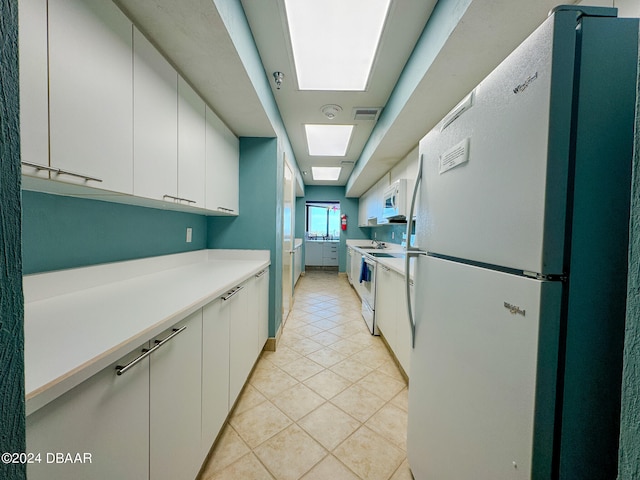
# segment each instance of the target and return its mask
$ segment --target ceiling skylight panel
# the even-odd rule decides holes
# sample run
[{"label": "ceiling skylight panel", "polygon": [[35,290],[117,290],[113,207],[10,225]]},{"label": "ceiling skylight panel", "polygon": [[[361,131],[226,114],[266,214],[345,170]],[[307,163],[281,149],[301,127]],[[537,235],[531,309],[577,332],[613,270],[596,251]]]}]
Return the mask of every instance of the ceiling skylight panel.
[{"label": "ceiling skylight panel", "polygon": [[314,156],[345,156],[346,154],[353,129],[353,125],[306,124],[305,129],[307,140],[309,155]]},{"label": "ceiling skylight panel", "polygon": [[299,89],[304,90],[320,90],[365,91],[391,0],[285,0],[285,5]]},{"label": "ceiling skylight panel", "polygon": [[338,180],[341,171],[341,167],[312,167],[312,174],[313,180],[318,181],[334,181]]}]

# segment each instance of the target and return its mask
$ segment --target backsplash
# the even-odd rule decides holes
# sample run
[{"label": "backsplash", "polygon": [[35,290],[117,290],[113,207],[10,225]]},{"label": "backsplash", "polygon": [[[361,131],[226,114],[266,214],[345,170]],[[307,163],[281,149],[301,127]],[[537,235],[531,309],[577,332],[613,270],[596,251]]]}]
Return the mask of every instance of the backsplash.
[{"label": "backsplash", "polygon": [[400,223],[398,224],[392,224],[373,227],[370,227],[370,238],[387,243],[401,244],[403,235],[406,233],[407,225],[406,223]]},{"label": "backsplash", "polygon": [[[204,249],[207,245],[206,217],[201,215],[61,196],[27,191],[22,191],[23,221],[22,230],[23,254],[23,273],[28,274],[168,254]],[[192,228],[192,243],[186,243],[186,227]]]}]

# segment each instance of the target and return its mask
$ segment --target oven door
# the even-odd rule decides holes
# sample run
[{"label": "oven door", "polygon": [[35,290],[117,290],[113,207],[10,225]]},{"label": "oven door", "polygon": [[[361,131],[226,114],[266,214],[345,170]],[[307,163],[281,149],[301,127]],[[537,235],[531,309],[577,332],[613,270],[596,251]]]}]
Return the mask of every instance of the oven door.
[{"label": "oven door", "polygon": [[377,265],[375,261],[363,255],[363,260],[362,267],[364,270],[361,275],[362,309],[362,315],[369,330],[374,335],[378,335],[377,327],[375,324],[375,295],[376,273],[376,267]]}]

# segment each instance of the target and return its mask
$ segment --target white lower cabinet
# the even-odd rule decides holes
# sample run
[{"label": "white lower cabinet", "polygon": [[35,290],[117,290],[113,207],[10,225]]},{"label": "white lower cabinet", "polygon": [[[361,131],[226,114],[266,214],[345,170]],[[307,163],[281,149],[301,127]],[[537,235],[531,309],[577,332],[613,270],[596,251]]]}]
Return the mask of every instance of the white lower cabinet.
[{"label": "white lower cabinet", "polygon": [[294,288],[302,273],[302,248],[303,247],[299,246],[294,249]]},{"label": "white lower cabinet", "polygon": [[202,328],[202,310],[199,310],[168,331],[158,336],[152,344],[159,344],[169,338],[162,346],[150,356],[150,383],[149,387],[150,423],[150,480],[192,480],[196,477],[201,465],[200,452],[201,442]]},{"label": "white lower cabinet", "polygon": [[328,242],[323,244],[323,257],[322,266],[338,266],[339,264],[338,254],[339,244],[336,242]]},{"label": "white lower cabinet", "polygon": [[378,327],[404,371],[408,376],[410,365],[410,355],[412,347],[411,331],[406,303],[406,296],[405,277],[397,272],[379,263],[377,268],[376,285],[376,322]]},{"label": "white lower cabinet", "polygon": [[253,321],[249,315],[248,302],[256,302],[254,298],[249,298],[249,292],[247,288],[247,281],[243,284],[238,286],[222,297],[224,302],[221,311],[229,316],[230,334],[229,338],[230,348],[229,399],[229,407],[233,406],[251,370],[256,358],[255,349],[258,333]]},{"label": "white lower cabinet", "polygon": [[395,354],[395,348],[397,341],[397,318],[396,320],[397,301],[395,289],[395,284],[393,277],[394,273],[387,267],[378,264],[376,271],[376,283],[377,287],[376,298],[376,311],[375,311],[377,327]]},{"label": "white lower cabinet", "polygon": [[352,248],[351,253],[352,253],[350,262],[350,266],[347,267],[351,269],[350,270],[352,279],[352,286],[353,284],[358,293],[358,288],[360,277],[361,268],[362,262],[362,255],[353,249]]},{"label": "white lower cabinet", "polygon": [[323,242],[315,242],[306,242],[305,247],[305,265],[310,266],[322,266],[323,264],[324,251],[323,250]]},{"label": "white lower cabinet", "polygon": [[248,294],[249,299],[248,304],[250,322],[251,320],[254,324],[253,328],[257,330],[257,341],[254,352],[255,356],[254,360],[259,356],[263,349],[268,338],[268,301],[269,279],[269,270],[266,268],[255,275],[248,283]]},{"label": "white lower cabinet", "polygon": [[[28,480],[110,480],[114,479],[137,480],[149,478],[149,361],[148,357],[121,375],[116,375],[116,365],[125,365],[141,354],[139,349],[98,373],[68,392],[27,417],[27,452],[40,456],[34,458],[35,462],[27,465]],[[64,454],[80,454],[85,463],[58,463],[57,453]]]},{"label": "white lower cabinet", "polygon": [[202,423],[201,462],[206,457],[226,419],[229,411],[229,355],[230,351],[229,334],[229,317],[222,309],[226,306],[224,301],[220,298],[203,307],[202,353]]},{"label": "white lower cabinet", "polygon": [[[40,455],[39,462],[28,464],[28,480],[146,480],[193,480],[217,437],[267,338],[269,274],[267,268],[187,317],[157,337],[27,417],[27,452]],[[71,454],[72,464],[67,456],[59,459],[56,454]]]}]

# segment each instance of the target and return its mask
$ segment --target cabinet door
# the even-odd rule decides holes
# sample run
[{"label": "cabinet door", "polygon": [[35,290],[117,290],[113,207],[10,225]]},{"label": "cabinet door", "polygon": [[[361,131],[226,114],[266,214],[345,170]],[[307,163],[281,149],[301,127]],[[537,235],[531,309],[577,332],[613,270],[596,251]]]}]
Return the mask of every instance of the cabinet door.
[{"label": "cabinet door", "polygon": [[[47,0],[20,0],[18,4],[19,24],[19,58],[20,80],[20,144],[22,161],[45,166],[49,166],[48,97],[47,22]],[[23,166],[21,173],[44,178],[49,178],[48,172],[31,167]]]},{"label": "cabinet door", "polygon": [[149,430],[150,442],[149,467],[151,480],[194,480],[201,465],[200,459],[201,447],[201,418],[202,310],[198,310],[171,330],[159,336],[156,342],[161,341],[183,327],[187,328],[168,341],[150,356],[150,383],[149,387],[150,423]]},{"label": "cabinet door", "polygon": [[[28,479],[33,480],[109,480],[116,479],[137,480],[149,478],[149,367],[148,358],[142,361],[120,376],[116,375],[115,365],[125,365],[141,354],[140,350],[136,350],[119,362],[103,370],[60,397],[27,417],[27,452],[41,453],[41,462],[27,465]],[[48,463],[55,460],[55,452],[79,454],[88,463]]]},{"label": "cabinet door", "polygon": [[202,441],[201,460],[204,460],[224,423],[229,411],[229,320],[228,309],[223,309],[223,299],[218,299],[203,308],[202,361]]},{"label": "cabinet door", "polygon": [[132,23],[112,2],[99,0],[67,0],[48,2],[50,121],[50,166],[98,179],[103,182],[66,174],[52,175],[53,179],[129,194],[133,193],[132,34]]},{"label": "cabinet door", "polygon": [[134,27],[133,44],[134,49],[133,72],[134,98],[133,108],[134,116],[134,195],[138,196],[175,202],[177,192],[177,72],[144,36]]},{"label": "cabinet door", "polygon": [[227,300],[223,300],[223,309],[228,309],[230,328],[230,361],[229,398],[229,406],[232,407],[244,385],[255,360],[255,349],[257,333],[254,322],[249,318],[247,306],[248,302],[255,302],[255,299],[250,299],[244,284],[231,296]]},{"label": "cabinet door", "polygon": [[205,206],[205,103],[183,78],[179,76],[178,81],[178,191],[177,196],[182,199],[181,203],[186,203],[192,206],[204,208]]},{"label": "cabinet door", "polygon": [[206,112],[206,209],[236,216],[239,212],[239,143],[238,139],[215,114],[207,105]]},{"label": "cabinet door", "polygon": [[[256,279],[256,286],[257,302],[259,306],[257,319],[258,329],[258,348],[256,358],[260,355],[269,336],[268,332],[269,328],[268,322],[269,316],[269,271],[268,267]],[[298,248],[296,252],[301,251]]]},{"label": "cabinet door", "polygon": [[[396,335],[396,344],[394,352],[398,361],[408,377],[410,370],[410,358],[412,347],[412,339],[406,300],[406,294],[405,277],[397,273],[393,272],[393,285],[392,290],[397,299],[396,324],[397,322]],[[413,291],[411,297],[414,298]]]},{"label": "cabinet door", "polygon": [[395,354],[397,333],[396,332],[397,302],[393,273],[388,267],[378,264],[376,275],[376,310],[375,315],[378,328],[386,340],[389,346]]},{"label": "cabinet door", "polygon": [[360,276],[362,260],[362,255],[358,254],[355,250],[352,251],[351,264],[351,272],[353,280],[353,284],[357,293],[359,294]]},{"label": "cabinet door", "polygon": [[312,266],[323,266],[323,244],[320,242],[307,242],[305,248],[305,265]]}]

